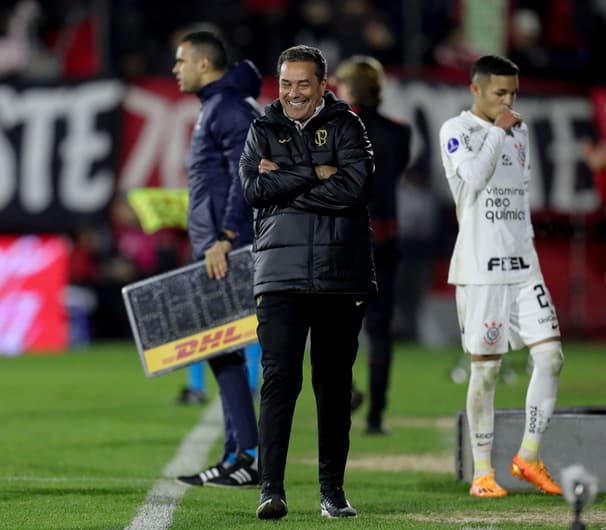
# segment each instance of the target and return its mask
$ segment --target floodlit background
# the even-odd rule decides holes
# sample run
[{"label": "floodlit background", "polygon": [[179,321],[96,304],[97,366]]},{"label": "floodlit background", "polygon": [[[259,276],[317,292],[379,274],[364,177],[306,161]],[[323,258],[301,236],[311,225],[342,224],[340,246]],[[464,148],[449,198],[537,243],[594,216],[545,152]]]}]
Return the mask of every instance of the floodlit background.
[{"label": "floodlit background", "polygon": [[225,35],[234,61],[248,56],[266,77],[259,103],[266,104],[276,97],[275,62],[281,50],[298,42],[319,46],[327,57],[331,74],[341,60],[353,54],[371,54],[383,62],[388,74],[382,111],[413,126],[412,161],[398,189],[401,260],[394,327],[397,337],[434,347],[459,343],[452,290],[444,281],[456,229],[454,212],[439,158],[438,131],[443,121],[469,106],[468,67],[480,54],[495,53],[510,56],[521,67],[521,93],[516,106],[531,129],[534,173],[531,198],[537,246],[565,337],[596,338],[606,337],[604,211],[606,157],[600,146],[606,131],[606,71],[600,61],[606,38],[606,1],[444,0],[374,1],[366,0],[256,0],[153,3],[140,0],[23,0],[1,2],[0,17],[0,351],[11,356],[26,351],[53,351],[98,340],[131,337],[120,294],[122,285],[190,262],[186,233],[178,228],[145,235],[125,200],[126,191],[144,187],[182,188],[186,185],[183,164],[191,128],[199,110],[196,97],[180,94],[171,73],[176,42],[190,29],[213,29]]},{"label": "floodlit background", "polygon": [[[467,494],[468,484],[455,481],[455,413],[464,407],[468,359],[461,356],[453,289],[445,283],[448,263],[457,228],[453,205],[440,162],[438,132],[442,122],[470,106],[469,65],[486,52],[507,55],[521,67],[521,91],[516,107],[530,127],[533,168],[531,202],[537,247],[562,328],[566,363],[559,388],[558,409],[588,410],[593,435],[603,436],[606,300],[606,67],[606,0],[212,0],[157,2],[138,0],[3,0],[0,4],[0,529],[125,528],[147,501],[174,514],[166,524],[154,520],[157,528],[248,528],[254,525],[258,491],[237,492],[198,487],[171,499],[147,497],[158,480],[174,485],[168,463],[209,406],[178,406],[175,399],[187,376],[182,369],[151,379],[145,379],[122,300],[122,286],[190,263],[188,239],[182,227],[145,233],[125,197],[129,191],[147,187],[185,189],[184,157],[200,104],[195,96],[181,94],[171,73],[176,43],[184,32],[196,29],[219,30],[228,42],[233,60],[252,58],[264,76],[261,106],[277,97],[275,66],[280,51],[300,42],[320,47],[327,57],[330,73],[351,54],[370,54],[382,61],[387,73],[382,112],[413,127],[412,160],[398,187],[400,260],[394,330],[397,338],[386,419],[391,435],[379,439],[363,436],[364,407],[354,415],[346,488],[361,517],[354,523],[361,528],[466,528],[549,529],[570,527],[573,509],[561,499],[513,491],[506,499],[481,503]],[[284,524],[293,528],[322,528],[318,510],[315,408],[306,365],[306,382],[298,403],[287,474],[290,513]],[[526,351],[507,355],[495,407],[522,409],[528,379]],[[554,440],[564,464],[599,462],[604,443],[587,452],[577,450],[588,438],[581,428],[564,440]],[[606,499],[602,493],[583,516],[592,528],[606,527]],[[359,389],[366,391],[366,349],[363,341],[354,376]],[[220,457],[220,443],[210,449],[209,463]],[[208,399],[217,396],[213,379],[208,377]],[[203,464],[188,461],[189,473]]]}]

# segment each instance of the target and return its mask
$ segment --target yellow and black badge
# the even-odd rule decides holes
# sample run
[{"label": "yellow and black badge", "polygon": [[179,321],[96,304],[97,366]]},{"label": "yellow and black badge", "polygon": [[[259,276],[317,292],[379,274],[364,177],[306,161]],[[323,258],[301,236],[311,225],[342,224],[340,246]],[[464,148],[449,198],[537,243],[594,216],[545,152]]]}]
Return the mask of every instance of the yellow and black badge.
[{"label": "yellow and black badge", "polygon": [[320,147],[326,145],[328,133],[326,129],[317,129],[315,133],[315,144]]}]

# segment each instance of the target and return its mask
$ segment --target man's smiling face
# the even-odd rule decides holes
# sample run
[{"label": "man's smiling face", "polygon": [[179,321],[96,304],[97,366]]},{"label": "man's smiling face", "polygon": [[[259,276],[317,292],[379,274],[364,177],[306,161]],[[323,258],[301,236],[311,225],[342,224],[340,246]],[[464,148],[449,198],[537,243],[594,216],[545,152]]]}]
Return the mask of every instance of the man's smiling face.
[{"label": "man's smiling face", "polygon": [[285,62],[280,66],[279,85],[279,96],[283,109],[290,118],[299,121],[304,122],[310,118],[314,113],[316,108],[320,103],[326,87],[326,80],[319,81],[316,75],[316,65],[312,62],[304,61],[306,62]]}]

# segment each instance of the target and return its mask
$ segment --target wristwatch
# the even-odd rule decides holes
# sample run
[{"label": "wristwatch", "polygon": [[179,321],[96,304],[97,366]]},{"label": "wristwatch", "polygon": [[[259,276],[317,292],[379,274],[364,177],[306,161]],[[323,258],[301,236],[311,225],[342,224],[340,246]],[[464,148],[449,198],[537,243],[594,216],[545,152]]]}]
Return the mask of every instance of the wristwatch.
[{"label": "wristwatch", "polygon": [[220,231],[217,237],[217,241],[227,241],[233,244],[236,239],[237,236],[233,237],[229,235],[224,231]]}]

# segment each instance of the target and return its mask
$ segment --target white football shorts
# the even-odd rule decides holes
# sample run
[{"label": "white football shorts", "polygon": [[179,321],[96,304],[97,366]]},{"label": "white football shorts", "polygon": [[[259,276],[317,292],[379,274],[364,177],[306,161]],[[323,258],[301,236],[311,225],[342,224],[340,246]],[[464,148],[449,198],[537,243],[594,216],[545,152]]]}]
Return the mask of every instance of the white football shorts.
[{"label": "white football shorts", "polygon": [[489,285],[457,285],[456,290],[456,301],[463,348],[465,352],[478,355],[501,354],[550,338],[561,336],[555,308],[542,276],[522,283]]}]

